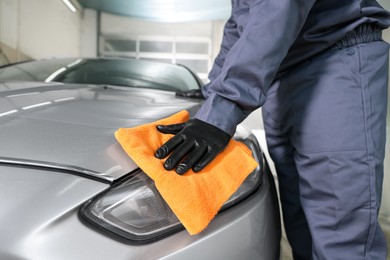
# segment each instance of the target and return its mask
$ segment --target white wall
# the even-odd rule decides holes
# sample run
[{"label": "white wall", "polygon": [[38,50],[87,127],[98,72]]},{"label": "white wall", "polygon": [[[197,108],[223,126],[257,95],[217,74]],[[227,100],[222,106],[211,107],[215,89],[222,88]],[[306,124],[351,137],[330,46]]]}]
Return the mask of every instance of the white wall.
[{"label": "white wall", "polygon": [[88,9],[84,9],[83,14],[81,21],[80,42],[80,56],[83,57],[96,57],[97,53],[97,44],[98,38],[97,32],[98,28],[97,27],[98,15],[96,10]]},{"label": "white wall", "polygon": [[[183,64],[194,70],[202,80],[207,81],[207,73],[211,68],[215,57],[219,52],[223,29],[224,21],[221,20],[215,21],[184,22],[178,23],[158,22],[154,22],[120,16],[104,13],[101,14],[101,29],[100,54],[107,56],[122,56],[151,59],[156,59],[162,61]],[[118,51],[114,48],[107,48],[107,43],[112,39],[116,39],[136,41],[137,49],[122,51]],[[141,41],[162,42],[171,42],[171,51],[148,51],[144,52],[139,50],[142,49]],[[194,44],[194,52],[190,51],[192,42],[193,44],[200,43],[206,45],[206,51],[197,53]],[[190,47],[184,52],[176,51],[175,45],[179,42],[186,44]]]},{"label": "white wall", "polygon": [[16,52],[21,53],[36,59],[45,58],[60,57],[79,56],[80,52],[80,17],[79,13],[73,13],[66,7],[62,1],[44,0],[0,0],[0,42],[16,50]]},{"label": "white wall", "polygon": [[19,25],[18,20],[18,1],[6,0],[0,0],[0,41],[10,46],[18,46],[18,35],[19,37],[18,29]]},{"label": "white wall", "polygon": [[213,60],[219,51],[223,33],[223,28],[226,21],[222,20],[181,23],[161,23],[144,21],[135,19],[103,13],[101,20],[101,35],[120,35],[124,36],[129,35],[134,35],[143,36],[154,35],[184,37],[204,37],[212,39],[212,50]]},{"label": "white wall", "polygon": [[390,10],[390,1],[386,0],[377,0],[385,9]]},{"label": "white wall", "polygon": [[102,34],[120,34],[124,35],[128,34],[139,35],[153,35],[176,36],[184,36],[207,37],[211,35],[211,22],[200,22],[178,23],[165,23],[149,22],[135,19],[131,19],[126,17],[114,15],[103,13],[101,19],[101,30]]},{"label": "white wall", "polygon": [[[381,217],[387,220],[386,221],[385,223],[390,224],[390,140],[387,140],[386,147],[386,155],[384,165],[385,163],[385,173],[383,187],[382,201],[381,212]],[[390,104],[388,105],[387,122],[387,136],[390,137]],[[379,0],[379,3],[388,10],[390,10],[390,1],[388,0]],[[390,29],[388,29],[383,32],[383,39],[390,43]],[[390,100],[390,90],[389,92],[389,96],[388,100]]]}]

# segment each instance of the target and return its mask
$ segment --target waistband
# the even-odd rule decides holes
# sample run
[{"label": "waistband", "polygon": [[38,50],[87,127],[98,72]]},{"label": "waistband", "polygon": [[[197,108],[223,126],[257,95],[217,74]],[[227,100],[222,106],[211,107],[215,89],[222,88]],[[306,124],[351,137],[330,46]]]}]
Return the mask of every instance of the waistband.
[{"label": "waistband", "polygon": [[382,29],[379,27],[372,24],[362,24],[350,32],[346,34],[343,38],[337,41],[331,48],[331,50],[340,49],[341,49],[353,46],[359,44],[382,40]]}]

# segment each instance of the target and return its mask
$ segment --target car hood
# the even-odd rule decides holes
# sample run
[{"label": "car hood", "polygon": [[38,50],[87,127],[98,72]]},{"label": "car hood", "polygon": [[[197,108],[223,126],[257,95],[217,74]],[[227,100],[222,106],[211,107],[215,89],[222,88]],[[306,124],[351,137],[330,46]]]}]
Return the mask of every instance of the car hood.
[{"label": "car hood", "polygon": [[10,164],[41,166],[61,169],[112,181],[132,171],[138,167],[124,152],[114,137],[114,132],[121,127],[132,127],[154,121],[168,116],[181,110],[186,109],[192,113],[200,107],[198,102],[177,98],[173,92],[162,91],[158,90],[94,85],[78,85],[13,82],[11,83],[0,83],[0,162]]}]

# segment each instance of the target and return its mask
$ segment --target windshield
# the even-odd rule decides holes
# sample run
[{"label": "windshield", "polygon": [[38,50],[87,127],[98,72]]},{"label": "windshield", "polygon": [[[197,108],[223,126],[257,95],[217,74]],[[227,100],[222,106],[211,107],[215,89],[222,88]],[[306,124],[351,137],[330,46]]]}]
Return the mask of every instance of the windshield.
[{"label": "windshield", "polygon": [[27,81],[56,82],[86,84],[111,85],[144,88],[149,88],[173,91],[182,91],[200,88],[199,83],[192,73],[184,67],[171,64],[140,60],[124,59],[59,59],[57,60],[46,60],[21,63],[0,68],[0,82],[13,81]]}]

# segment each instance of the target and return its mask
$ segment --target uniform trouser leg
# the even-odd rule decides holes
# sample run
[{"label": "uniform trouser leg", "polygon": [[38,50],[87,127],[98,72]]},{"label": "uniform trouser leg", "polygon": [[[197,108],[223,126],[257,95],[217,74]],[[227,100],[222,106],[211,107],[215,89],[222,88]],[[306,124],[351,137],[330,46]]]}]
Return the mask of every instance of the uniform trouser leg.
[{"label": "uniform trouser leg", "polygon": [[388,74],[388,44],[381,41],[377,41],[336,50],[330,50],[308,61],[280,79],[270,88],[266,103],[263,107],[263,117],[270,154],[275,163],[278,174],[283,215],[287,235],[296,259],[318,259],[385,259],[387,254],[386,241],[377,219],[381,199],[383,175],[383,164],[385,148]]}]

